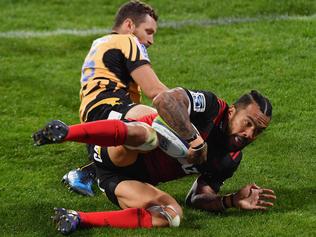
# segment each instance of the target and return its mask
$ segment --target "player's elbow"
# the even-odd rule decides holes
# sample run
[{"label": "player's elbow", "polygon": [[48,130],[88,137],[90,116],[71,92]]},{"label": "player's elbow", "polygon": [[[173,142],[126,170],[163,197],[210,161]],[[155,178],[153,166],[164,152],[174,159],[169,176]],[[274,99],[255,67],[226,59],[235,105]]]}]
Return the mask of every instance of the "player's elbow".
[{"label": "player's elbow", "polygon": [[196,184],[197,183],[193,184],[193,188],[189,191],[185,199],[185,202],[186,206],[193,208],[197,208],[196,203],[197,205],[197,200],[196,198],[198,194],[196,192]]},{"label": "player's elbow", "polygon": [[175,104],[178,104],[184,102],[187,104],[185,92],[182,88],[177,88],[173,89],[160,92],[162,93],[157,94],[153,100],[153,105],[158,111],[158,113],[160,109],[171,107]]},{"label": "player's elbow", "polygon": [[188,194],[185,199],[185,202],[186,206],[191,207],[192,207],[192,203],[193,205],[192,200],[192,193],[191,192],[189,193]]}]

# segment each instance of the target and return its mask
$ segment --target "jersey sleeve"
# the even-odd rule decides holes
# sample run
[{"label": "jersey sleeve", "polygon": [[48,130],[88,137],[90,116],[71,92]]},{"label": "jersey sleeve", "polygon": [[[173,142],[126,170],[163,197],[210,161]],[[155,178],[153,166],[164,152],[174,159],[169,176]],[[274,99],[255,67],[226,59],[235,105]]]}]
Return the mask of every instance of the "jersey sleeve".
[{"label": "jersey sleeve", "polygon": [[219,163],[218,161],[218,164],[213,166],[213,168],[212,172],[207,172],[202,174],[201,178],[217,193],[219,191],[225,180],[231,178],[239,166],[240,162],[242,158],[242,154],[241,150],[236,152],[232,152],[223,157]]},{"label": "jersey sleeve", "polygon": [[190,119],[193,124],[201,131],[210,130],[215,122],[220,118],[227,106],[227,105],[223,100],[219,99],[216,95],[211,92],[204,91],[200,90],[189,90],[185,89],[186,92],[190,101],[188,111],[190,115]]},{"label": "jersey sleeve", "polygon": [[147,64],[151,64],[145,46],[139,43],[136,37],[131,35],[114,35],[109,42],[105,42],[103,48],[104,46],[103,52],[104,51],[102,58],[103,63],[109,70],[109,71],[113,73],[122,80],[126,80],[126,79],[131,72],[140,66]]}]

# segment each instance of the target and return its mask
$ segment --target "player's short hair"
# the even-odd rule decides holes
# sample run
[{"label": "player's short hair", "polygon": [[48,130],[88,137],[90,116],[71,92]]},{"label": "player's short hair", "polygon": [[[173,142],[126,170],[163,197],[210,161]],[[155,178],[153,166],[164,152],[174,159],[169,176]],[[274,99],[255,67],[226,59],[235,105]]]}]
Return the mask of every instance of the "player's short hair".
[{"label": "player's short hair", "polygon": [[127,18],[129,18],[135,23],[136,27],[141,23],[145,21],[144,20],[146,16],[147,15],[151,16],[155,21],[158,21],[158,16],[153,8],[149,5],[137,0],[133,0],[122,5],[119,9],[116,15],[113,28],[119,27]]},{"label": "player's short hair", "polygon": [[267,98],[262,95],[257,91],[256,90],[252,90],[251,92],[240,97],[234,104],[234,105],[238,112],[238,110],[246,107],[250,104],[254,102],[259,106],[261,112],[267,116],[271,118],[272,116],[272,106],[268,98]]}]

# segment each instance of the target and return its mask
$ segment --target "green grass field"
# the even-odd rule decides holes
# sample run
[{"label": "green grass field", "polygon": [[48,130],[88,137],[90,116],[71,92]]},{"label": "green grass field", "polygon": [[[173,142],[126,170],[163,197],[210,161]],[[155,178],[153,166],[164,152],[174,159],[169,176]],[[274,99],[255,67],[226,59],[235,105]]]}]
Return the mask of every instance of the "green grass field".
[{"label": "green grass field", "polygon": [[[246,183],[255,182],[259,185],[274,189],[278,198],[273,209],[267,212],[246,212],[230,210],[221,215],[187,209],[180,229],[124,230],[104,228],[77,231],[73,236],[291,236],[316,236],[316,101],[315,97],[316,83],[316,2],[312,0],[256,0],[214,1],[198,0],[193,3],[189,1],[153,0],[148,2],[158,9],[162,25],[149,52],[153,67],[162,81],[170,87],[183,86],[187,88],[210,90],[230,103],[251,89],[257,89],[270,98],[274,107],[272,124],[256,142],[245,149],[243,162],[233,178],[227,181],[220,192],[226,193],[237,190]],[[71,143],[36,148],[32,146],[31,134],[51,119],[60,119],[70,124],[78,122],[80,68],[93,40],[102,34],[73,35],[65,34],[46,34],[61,29],[75,30],[110,29],[116,9],[125,1],[55,0],[43,1],[37,0],[0,0],[0,96],[0,145],[0,202],[0,236],[59,236],[50,219],[53,207],[58,206],[85,211],[99,211],[117,209],[96,189],[96,197],[88,198],[70,192],[59,182],[65,172],[87,161],[84,145]],[[195,177],[190,177],[160,185],[161,189],[168,192],[183,205],[186,193]]]}]

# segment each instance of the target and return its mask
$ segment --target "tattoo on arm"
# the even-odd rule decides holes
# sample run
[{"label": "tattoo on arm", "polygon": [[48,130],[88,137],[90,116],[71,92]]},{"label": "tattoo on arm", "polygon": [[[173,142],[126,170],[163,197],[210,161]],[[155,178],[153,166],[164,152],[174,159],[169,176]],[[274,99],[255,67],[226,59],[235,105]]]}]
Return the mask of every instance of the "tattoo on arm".
[{"label": "tattoo on arm", "polygon": [[166,123],[176,131],[182,138],[187,139],[191,138],[195,134],[195,130],[191,124],[189,115],[188,111],[189,103],[189,99],[185,91],[181,88],[176,88],[159,94],[154,100],[154,104],[160,116],[164,119]]}]

